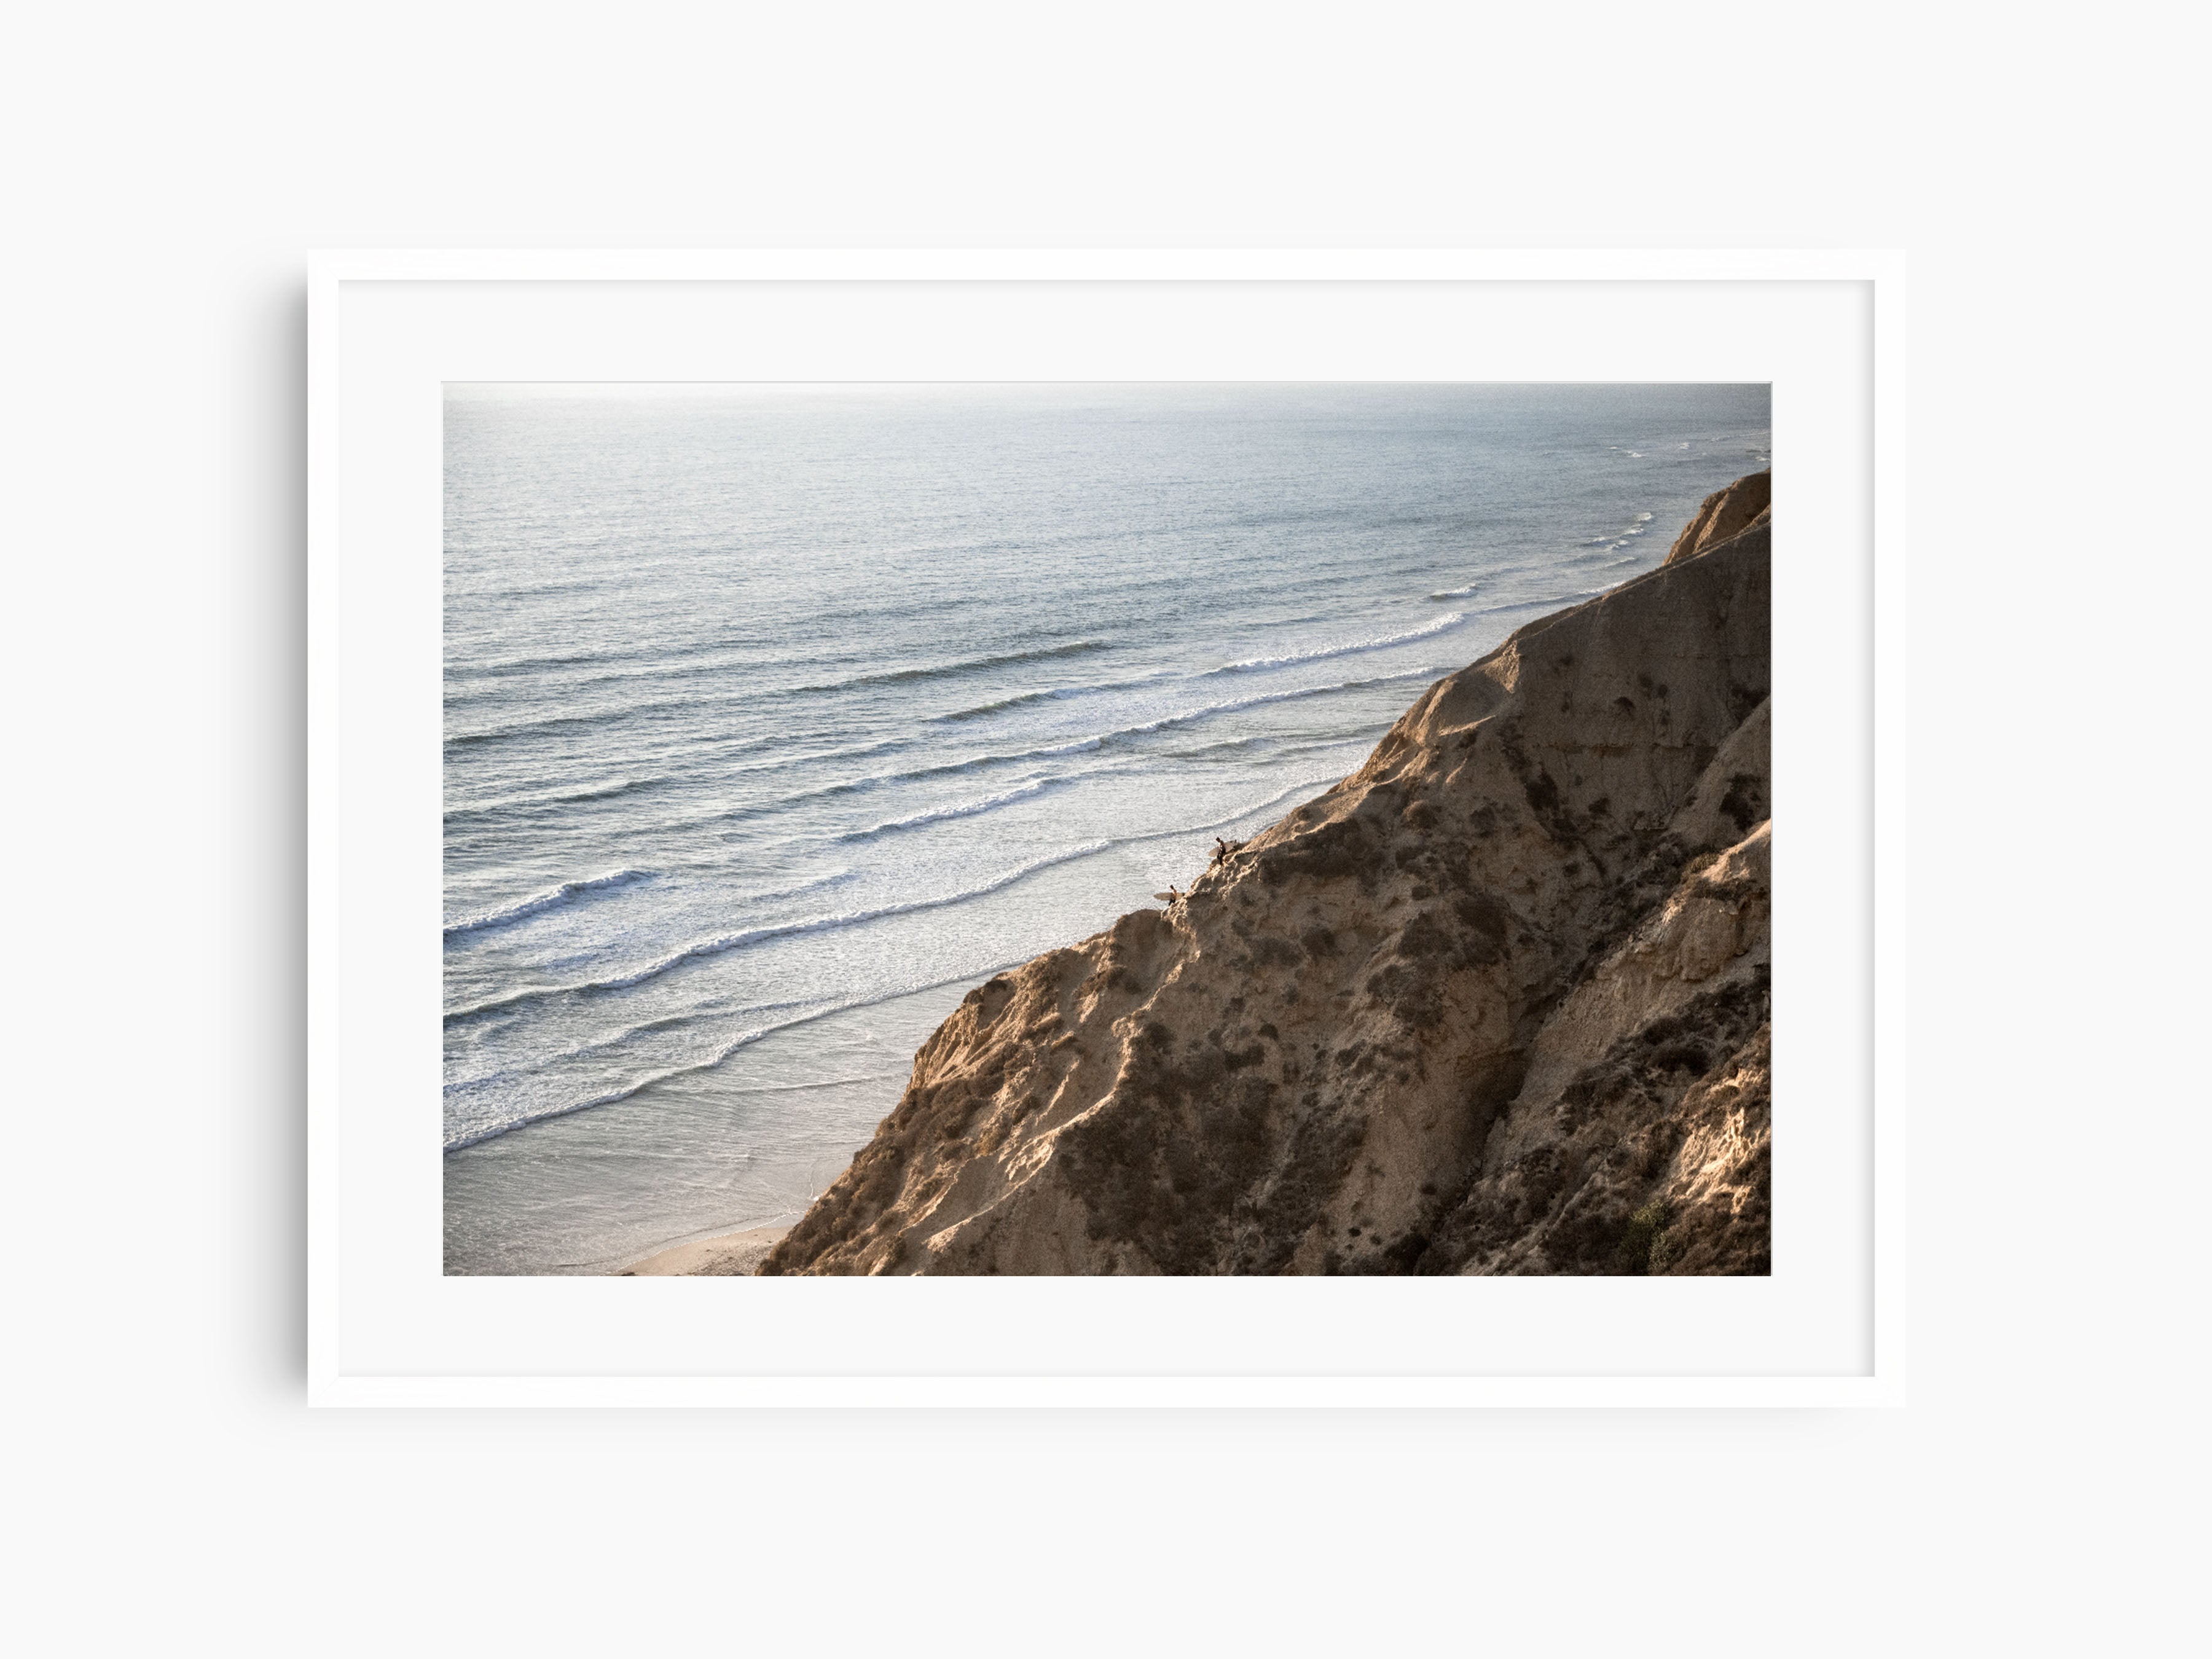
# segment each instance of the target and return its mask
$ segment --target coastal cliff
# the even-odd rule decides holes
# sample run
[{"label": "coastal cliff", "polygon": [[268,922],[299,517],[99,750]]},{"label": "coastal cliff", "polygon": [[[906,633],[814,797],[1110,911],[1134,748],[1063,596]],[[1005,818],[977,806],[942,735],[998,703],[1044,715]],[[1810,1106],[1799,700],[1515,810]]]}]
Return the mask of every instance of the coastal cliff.
[{"label": "coastal cliff", "polygon": [[1749,475],[1707,497],[1674,543],[1663,564],[1680,562],[1740,534],[1743,531],[1771,521],[1771,469]]},{"label": "coastal cliff", "polygon": [[1658,568],[1595,599],[1527,624],[1482,659],[1431,686],[1354,773],[1194,878],[1187,896],[997,976],[974,992],[921,1048],[896,1110],[762,1266],[761,1273],[1763,1273],[1770,1270],[1770,477],[1759,473],[1709,497]]}]

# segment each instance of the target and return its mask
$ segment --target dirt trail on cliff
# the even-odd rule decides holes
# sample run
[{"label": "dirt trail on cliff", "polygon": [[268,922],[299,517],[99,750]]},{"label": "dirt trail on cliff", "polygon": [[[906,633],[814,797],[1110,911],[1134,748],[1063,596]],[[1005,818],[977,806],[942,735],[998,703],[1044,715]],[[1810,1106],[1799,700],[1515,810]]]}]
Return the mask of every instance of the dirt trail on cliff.
[{"label": "dirt trail on cliff", "polygon": [[1105,932],[990,980],[922,1046],[901,1102],[845,1172],[768,1258],[762,1273],[1765,1273],[1770,1263],[1770,477],[1759,473],[1709,497],[1658,570],[1521,629],[1491,654],[1430,688],[1357,771],[1194,879],[1181,902],[1126,915]]}]

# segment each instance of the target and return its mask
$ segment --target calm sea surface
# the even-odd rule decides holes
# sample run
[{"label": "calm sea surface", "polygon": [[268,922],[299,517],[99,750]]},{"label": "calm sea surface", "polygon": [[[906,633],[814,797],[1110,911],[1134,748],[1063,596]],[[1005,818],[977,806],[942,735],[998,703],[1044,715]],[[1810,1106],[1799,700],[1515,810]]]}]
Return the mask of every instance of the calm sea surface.
[{"label": "calm sea surface", "polygon": [[1352,769],[1429,681],[1484,653],[1520,623],[1650,568],[1703,495],[1769,460],[1770,404],[1765,386],[1235,386],[450,389],[446,407],[445,1085],[446,1266],[460,1273],[599,1271],[680,1238],[796,1218],[894,1105],[916,1047],[975,982],[1048,948],[1082,938],[1204,869],[1213,836],[1247,836]]}]

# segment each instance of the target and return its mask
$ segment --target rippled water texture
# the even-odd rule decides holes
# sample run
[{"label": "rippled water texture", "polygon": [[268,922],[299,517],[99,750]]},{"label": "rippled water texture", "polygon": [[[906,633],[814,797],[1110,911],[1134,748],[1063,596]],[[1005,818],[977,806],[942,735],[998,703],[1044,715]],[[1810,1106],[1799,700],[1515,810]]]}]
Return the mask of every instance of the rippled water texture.
[{"label": "rippled water texture", "polygon": [[971,986],[996,969],[1090,933],[1202,869],[1213,836],[1245,836],[1352,769],[1429,680],[1480,655],[1524,620],[1652,567],[1702,495],[1767,461],[1769,404],[1764,386],[1242,386],[449,389],[446,410],[445,1146],[447,1270],[505,1273],[600,1270],[677,1238],[795,1218],[895,1103],[915,1047]]}]

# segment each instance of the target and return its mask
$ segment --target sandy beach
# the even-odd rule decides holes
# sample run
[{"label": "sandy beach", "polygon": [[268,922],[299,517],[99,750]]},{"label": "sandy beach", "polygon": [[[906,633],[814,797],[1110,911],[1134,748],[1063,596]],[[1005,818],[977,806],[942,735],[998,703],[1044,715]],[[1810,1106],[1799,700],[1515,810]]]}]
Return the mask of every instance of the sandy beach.
[{"label": "sandy beach", "polygon": [[757,1227],[670,1247],[620,1270],[617,1276],[734,1276],[752,1274],[773,1248],[790,1230],[787,1226]]}]

